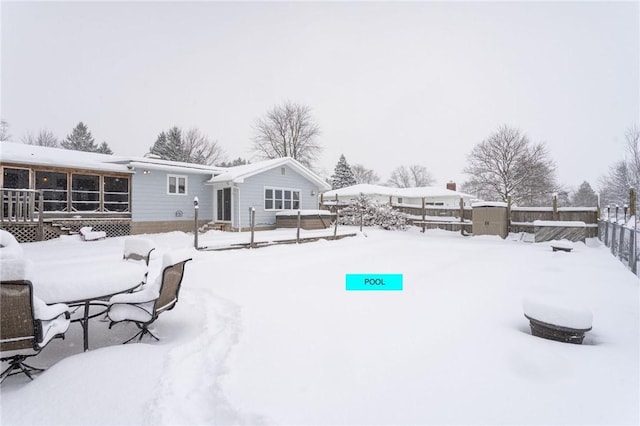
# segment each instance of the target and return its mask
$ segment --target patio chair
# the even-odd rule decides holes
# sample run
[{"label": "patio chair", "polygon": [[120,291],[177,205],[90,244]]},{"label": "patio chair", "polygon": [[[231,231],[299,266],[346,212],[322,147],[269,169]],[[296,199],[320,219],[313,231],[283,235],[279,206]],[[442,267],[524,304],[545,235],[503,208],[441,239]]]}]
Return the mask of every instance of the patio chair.
[{"label": "patio chair", "polygon": [[104,239],[106,238],[106,232],[104,231],[93,231],[93,228],[90,226],[87,226],[80,228],[79,233],[80,231],[81,238],[85,241],[92,241]]},{"label": "patio chair", "polygon": [[6,230],[0,229],[0,259],[19,259],[23,258],[23,251],[22,247],[13,235]]},{"label": "patio chair", "polygon": [[107,314],[111,322],[109,328],[119,322],[132,322],[136,324],[140,331],[132,337],[124,342],[125,344],[138,337],[139,342],[147,333],[158,342],[160,340],[148,328],[158,317],[161,313],[173,309],[177,303],[181,284],[184,275],[185,265],[192,258],[186,258],[174,253],[166,253],[163,257],[163,270],[154,283],[147,283],[135,292],[115,295],[109,301],[110,306]]},{"label": "patio chair", "polygon": [[[7,367],[0,375],[0,384],[9,376],[23,373],[32,380],[32,373],[43,371],[43,369],[27,365],[25,361],[28,357],[36,356],[53,338],[59,337],[64,338],[64,334],[69,327],[70,319],[69,308],[63,304],[47,305],[39,299],[33,296],[32,285],[28,280],[0,281],[0,303],[2,307],[0,311],[0,361],[9,363]],[[6,262],[2,262],[4,267]]]},{"label": "patio chair", "polygon": [[124,242],[124,249],[123,260],[132,260],[137,261],[144,260],[148,267],[149,264],[151,253],[155,249],[154,245],[152,241],[144,238],[136,237],[127,237]]}]

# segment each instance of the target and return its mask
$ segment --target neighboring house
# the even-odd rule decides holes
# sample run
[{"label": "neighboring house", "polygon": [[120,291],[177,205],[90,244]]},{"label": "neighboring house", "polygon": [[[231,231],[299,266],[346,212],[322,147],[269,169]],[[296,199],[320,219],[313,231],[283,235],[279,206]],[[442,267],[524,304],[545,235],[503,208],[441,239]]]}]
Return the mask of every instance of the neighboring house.
[{"label": "neighboring house", "polygon": [[430,187],[400,188],[366,184],[359,184],[339,189],[325,192],[321,195],[321,203],[328,206],[336,203],[345,204],[355,199],[361,194],[366,195],[370,200],[382,203],[391,204],[395,206],[416,207],[421,207],[423,198],[426,206],[440,206],[452,208],[459,208],[460,199],[464,199],[464,206],[470,206],[472,202],[478,200],[474,196],[444,188]]},{"label": "neighboring house", "polygon": [[[275,227],[277,211],[291,209],[318,209],[316,194],[329,188],[318,176],[293,159],[285,158],[230,168],[224,168],[168,161],[149,157],[125,157],[4,142],[0,145],[0,187],[2,191],[2,212],[0,226],[18,234],[20,241],[31,241],[41,238],[48,239],[61,234],[64,227],[76,232],[82,226],[91,225],[97,230],[105,230],[109,236],[174,231],[192,231],[194,227],[194,197],[199,199],[199,226],[215,221],[229,231],[249,228],[248,207],[256,207],[256,223],[262,228]],[[46,224],[44,235],[36,236],[35,223],[41,219]],[[40,210],[36,191],[42,192],[42,216]]]}]

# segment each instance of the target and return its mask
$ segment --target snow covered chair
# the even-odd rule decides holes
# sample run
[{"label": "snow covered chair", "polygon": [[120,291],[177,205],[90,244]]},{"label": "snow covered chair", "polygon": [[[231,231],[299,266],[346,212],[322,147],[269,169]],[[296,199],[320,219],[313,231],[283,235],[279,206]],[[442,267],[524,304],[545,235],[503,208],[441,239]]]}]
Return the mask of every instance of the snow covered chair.
[{"label": "snow covered chair", "polygon": [[183,279],[186,263],[192,259],[178,253],[166,253],[163,257],[163,269],[161,274],[154,282],[143,285],[139,290],[129,293],[115,295],[109,301],[110,306],[107,314],[111,322],[109,328],[120,322],[134,322],[141,331],[123,343],[128,343],[137,337],[140,341],[147,333],[157,341],[160,340],[148,328],[158,317],[161,313],[173,309],[177,303],[181,284]]},{"label": "snow covered chair", "polygon": [[19,243],[14,236],[10,233],[4,230],[0,230],[0,259],[23,259],[23,250]]},{"label": "snow covered chair", "polygon": [[148,267],[149,264],[151,253],[155,248],[153,242],[148,239],[137,237],[127,237],[124,242],[124,249],[123,260],[131,260],[138,261],[143,260]]},{"label": "snow covered chair", "polygon": [[81,238],[85,241],[92,241],[104,239],[106,238],[106,232],[104,231],[93,231],[93,228],[90,226],[86,226],[81,228],[80,229],[79,233],[80,231]]},{"label": "snow covered chair", "polygon": [[43,371],[43,369],[33,367],[25,363],[26,358],[37,355],[53,338],[59,337],[64,338],[64,334],[70,325],[70,315],[68,306],[64,304],[48,305],[33,295],[32,285],[30,281],[25,279],[28,263],[21,259],[8,259],[2,258],[0,265],[1,277],[0,284],[0,357],[1,362],[8,362],[8,366],[0,375],[0,383],[4,381],[7,377],[16,374],[23,373],[33,380],[32,373]]},{"label": "snow covered chair", "polygon": [[[150,260],[151,252],[155,250],[153,242],[148,239],[137,237],[127,237],[124,242],[124,248],[123,259],[129,261],[144,261],[147,267],[148,267]],[[141,282],[141,286],[147,282],[148,269],[144,276],[144,280]]]}]

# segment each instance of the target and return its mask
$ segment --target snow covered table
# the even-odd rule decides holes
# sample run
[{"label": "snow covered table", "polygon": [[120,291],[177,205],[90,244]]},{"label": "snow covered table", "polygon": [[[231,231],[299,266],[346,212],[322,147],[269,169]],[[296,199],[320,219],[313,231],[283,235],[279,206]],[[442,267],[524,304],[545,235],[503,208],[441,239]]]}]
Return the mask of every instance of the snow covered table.
[{"label": "snow covered table", "polygon": [[[59,303],[64,303],[71,307],[83,307],[82,316],[71,321],[80,322],[83,328],[84,336],[84,351],[88,350],[88,320],[102,314],[106,311],[106,300],[113,295],[129,291],[139,286],[144,280],[147,272],[147,268],[144,262],[135,262],[119,259],[115,260],[103,261],[95,263],[66,263],[61,266],[53,265],[38,265],[30,275],[35,295],[48,304]],[[101,311],[90,314],[91,306],[101,306]]]},{"label": "snow covered table", "polygon": [[533,335],[547,339],[569,343],[582,344],[585,333],[592,329],[592,323],[593,315],[589,310],[576,304],[572,301],[555,298],[551,298],[543,299],[539,297],[528,297],[523,300],[524,315],[530,322],[531,331]]}]

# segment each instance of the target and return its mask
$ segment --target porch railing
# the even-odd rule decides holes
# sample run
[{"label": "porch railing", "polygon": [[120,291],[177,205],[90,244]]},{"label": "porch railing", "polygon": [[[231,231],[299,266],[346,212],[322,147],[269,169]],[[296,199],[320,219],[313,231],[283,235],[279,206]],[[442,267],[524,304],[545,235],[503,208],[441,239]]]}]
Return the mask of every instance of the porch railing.
[{"label": "porch railing", "polygon": [[2,225],[23,224],[32,224],[37,226],[39,239],[42,239],[43,232],[43,214],[39,213],[43,211],[44,200],[42,191],[38,190],[24,189],[16,189],[0,188],[1,195],[0,202],[0,222]]}]

